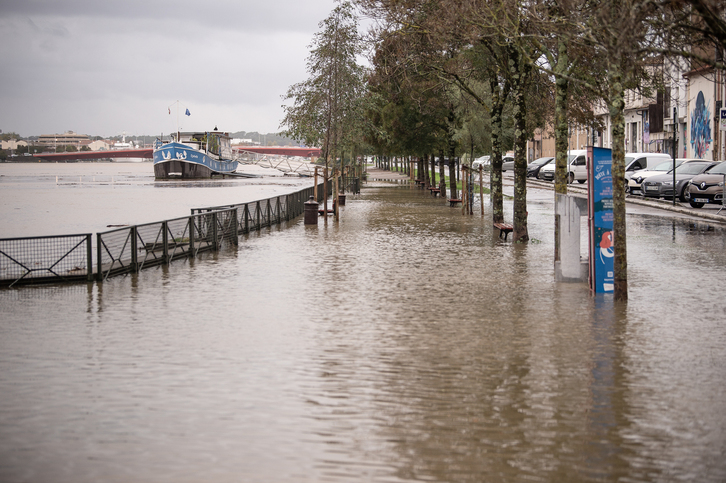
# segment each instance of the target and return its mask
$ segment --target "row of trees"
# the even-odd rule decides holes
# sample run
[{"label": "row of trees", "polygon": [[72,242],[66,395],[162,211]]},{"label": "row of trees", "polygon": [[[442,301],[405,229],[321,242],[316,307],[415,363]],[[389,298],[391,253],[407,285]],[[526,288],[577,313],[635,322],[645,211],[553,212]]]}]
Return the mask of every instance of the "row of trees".
[{"label": "row of trees", "polygon": [[[365,146],[378,154],[412,155],[424,160],[435,154],[452,158],[465,152],[491,152],[491,194],[493,222],[503,221],[502,179],[501,175],[502,153],[513,146],[515,157],[514,239],[520,243],[528,241],[526,194],[526,145],[535,128],[552,127],[556,142],[555,193],[567,194],[566,166],[569,127],[574,124],[595,125],[593,107],[606,104],[612,124],[613,180],[624,178],[625,94],[628,89],[640,89],[649,93],[667,84],[662,67],[665,58],[679,57],[694,62],[714,62],[707,54],[709,45],[726,46],[723,9],[717,0],[532,0],[354,0],[359,12],[374,25],[365,38],[359,36],[353,3],[342,2],[321,25],[322,31],[315,37],[308,62],[309,80],[291,87],[286,97],[285,135],[322,147],[326,167]],[[615,296],[627,299],[627,243],[625,225],[625,195],[622,183],[614,183]],[[370,54],[370,69],[363,69],[356,60],[366,45]]]}]

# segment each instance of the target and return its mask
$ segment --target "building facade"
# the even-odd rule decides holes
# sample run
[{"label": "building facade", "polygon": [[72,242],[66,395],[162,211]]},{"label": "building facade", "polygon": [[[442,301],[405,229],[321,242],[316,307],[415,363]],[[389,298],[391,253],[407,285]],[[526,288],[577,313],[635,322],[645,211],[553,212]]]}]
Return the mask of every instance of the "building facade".
[{"label": "building facade", "polygon": [[[668,61],[658,68],[663,68],[664,88],[650,98],[637,91],[627,91],[625,98],[625,152],[659,152],[673,155],[675,149],[676,158],[693,158],[720,161],[726,160],[726,132],[719,130],[719,114],[726,97],[726,85],[724,71],[708,67],[687,71],[684,63]],[[612,124],[608,110],[603,102],[594,112],[604,129],[593,132],[590,128],[574,127],[570,130],[569,149],[582,149],[590,145],[612,149]],[[544,130],[536,130],[528,145],[530,158],[555,155],[553,131],[550,126]]]},{"label": "building facade", "polygon": [[45,134],[38,137],[37,145],[41,146],[47,150],[50,149],[54,149],[60,146],[75,146],[80,151],[81,147],[86,146],[91,142],[89,136],[82,134],[78,134],[72,131],[67,131],[66,133],[60,134]]}]

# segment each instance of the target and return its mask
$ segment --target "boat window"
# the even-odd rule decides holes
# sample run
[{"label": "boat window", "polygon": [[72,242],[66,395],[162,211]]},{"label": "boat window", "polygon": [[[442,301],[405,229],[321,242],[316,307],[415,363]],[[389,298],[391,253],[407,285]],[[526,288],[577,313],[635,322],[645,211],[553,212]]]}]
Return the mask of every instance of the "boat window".
[{"label": "boat window", "polygon": [[208,133],[207,136],[208,143],[208,147],[207,148],[209,152],[215,154],[219,154],[219,136],[215,135],[211,133]]}]

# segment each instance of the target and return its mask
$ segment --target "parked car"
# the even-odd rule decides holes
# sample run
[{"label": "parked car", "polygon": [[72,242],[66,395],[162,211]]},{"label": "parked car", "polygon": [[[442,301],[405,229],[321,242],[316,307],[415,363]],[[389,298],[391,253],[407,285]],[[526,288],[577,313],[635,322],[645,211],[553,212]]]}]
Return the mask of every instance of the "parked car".
[{"label": "parked car", "polygon": [[512,155],[507,154],[502,157],[502,171],[504,172],[510,170],[514,171],[514,156]]},{"label": "parked car", "polygon": [[475,159],[472,163],[472,168],[474,171],[478,171],[480,166],[482,167],[483,171],[490,171],[490,156],[482,156]]},{"label": "parked car", "polygon": [[[576,180],[580,183],[584,183],[587,179],[587,167],[586,160],[587,150],[572,150],[568,152],[568,157],[567,182],[571,183]],[[542,167],[539,172],[537,178],[550,181],[550,180],[554,180],[556,163],[550,162]]]},{"label": "parked car", "polygon": [[[491,156],[487,155],[475,159],[472,163],[472,170],[478,171],[480,165],[482,166],[484,171],[490,171],[491,167]],[[514,168],[514,159],[513,155],[507,154],[502,156],[502,171],[513,170]]]},{"label": "parked car", "polygon": [[688,183],[686,190],[686,195],[691,206],[695,208],[700,208],[707,204],[715,203],[723,205],[724,179],[724,175],[726,175],[726,162],[722,162],[715,166],[706,173],[694,176]]},{"label": "parked car", "polygon": [[671,198],[675,195],[683,202],[687,201],[685,188],[690,180],[695,176],[706,172],[718,163],[710,161],[691,161],[693,162],[684,163],[676,168],[676,187],[673,186],[673,173],[657,175],[646,178],[642,185],[643,196],[657,198]]},{"label": "parked car", "polygon": [[553,161],[554,161],[555,157],[543,157],[535,160],[527,166],[527,177],[532,177],[536,178],[541,168],[546,165]]},{"label": "parked car", "polygon": [[[666,174],[672,170],[673,166],[672,159],[659,164],[652,169],[639,170],[634,172],[626,173],[626,187],[625,191],[634,194],[642,194],[642,182],[647,178],[654,175]],[[690,159],[678,158],[676,161],[676,167],[680,166],[683,162],[701,161],[697,159]]]},{"label": "parked car", "polygon": [[672,157],[670,155],[662,153],[625,153],[625,159],[626,173],[630,173],[641,170],[649,170],[665,161],[672,161]]},{"label": "parked car", "polygon": [[651,170],[656,166],[666,161],[672,161],[670,155],[662,153],[625,153],[625,190],[628,191],[629,181],[638,171]]}]

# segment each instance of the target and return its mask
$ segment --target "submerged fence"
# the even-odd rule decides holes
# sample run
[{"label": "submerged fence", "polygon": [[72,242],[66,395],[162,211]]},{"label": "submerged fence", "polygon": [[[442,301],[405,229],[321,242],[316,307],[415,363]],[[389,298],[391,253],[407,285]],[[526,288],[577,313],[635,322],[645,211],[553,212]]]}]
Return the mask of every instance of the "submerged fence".
[{"label": "submerged fence", "polygon": [[[238,244],[238,236],[269,226],[291,220],[304,213],[304,203],[314,195],[315,188],[311,187],[291,194],[240,204],[192,209],[189,216],[145,224],[124,227],[96,234],[95,249],[96,253],[95,266],[93,258],[92,234],[0,239],[0,285],[11,286],[18,284],[75,281],[105,280],[111,276],[135,272],[161,264],[167,264],[176,259],[193,257],[201,252],[216,250],[226,244]],[[318,201],[323,200],[323,191],[321,183],[318,190]],[[332,193],[328,184],[328,194]]]}]

